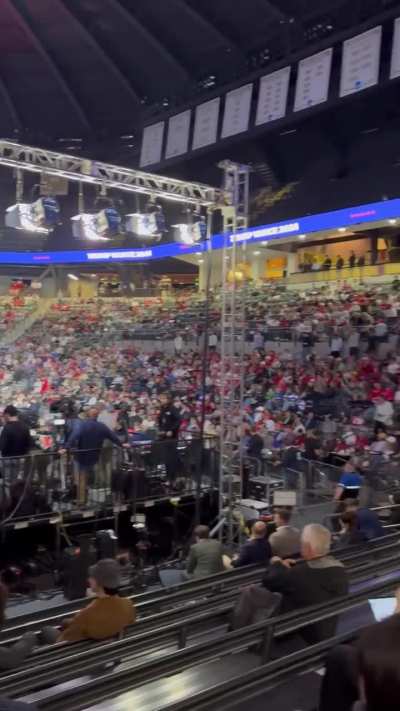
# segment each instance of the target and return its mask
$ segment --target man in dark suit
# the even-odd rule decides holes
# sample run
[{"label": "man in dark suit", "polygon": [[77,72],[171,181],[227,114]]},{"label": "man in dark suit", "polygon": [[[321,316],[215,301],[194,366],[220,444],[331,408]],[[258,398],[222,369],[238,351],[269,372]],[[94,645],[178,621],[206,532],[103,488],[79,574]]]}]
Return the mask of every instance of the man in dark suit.
[{"label": "man in dark suit", "polygon": [[159,412],[158,421],[159,436],[163,443],[160,447],[161,457],[165,466],[167,478],[171,484],[174,482],[178,473],[179,463],[177,448],[177,441],[181,420],[180,414],[178,410],[173,404],[171,395],[163,392],[160,396],[161,407]]},{"label": "man in dark suit", "polygon": [[186,573],[190,576],[197,578],[209,576],[224,571],[223,558],[223,552],[221,543],[217,540],[209,538],[209,530],[208,526],[198,525],[195,530],[196,543],[191,547],[186,567]]},{"label": "man in dark suit", "polygon": [[258,521],[253,525],[250,539],[241,547],[239,554],[236,558],[233,559],[231,564],[234,568],[257,564],[258,565],[267,565],[272,555],[271,547],[266,537],[266,527],[265,523],[261,521]]}]

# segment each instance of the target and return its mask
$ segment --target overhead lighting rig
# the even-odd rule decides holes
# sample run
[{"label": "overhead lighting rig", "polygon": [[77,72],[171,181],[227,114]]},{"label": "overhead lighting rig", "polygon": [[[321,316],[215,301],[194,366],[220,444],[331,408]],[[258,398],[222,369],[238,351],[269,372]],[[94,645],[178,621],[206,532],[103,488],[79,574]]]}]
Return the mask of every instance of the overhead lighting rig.
[{"label": "overhead lighting rig", "polygon": [[217,206],[223,202],[223,195],[221,190],[200,183],[183,181],[154,174],[95,161],[34,147],[22,145],[4,140],[0,140],[0,164],[10,168],[56,176],[75,182],[102,186],[108,189],[112,188],[124,191],[149,195],[157,199],[162,199],[202,206]]}]

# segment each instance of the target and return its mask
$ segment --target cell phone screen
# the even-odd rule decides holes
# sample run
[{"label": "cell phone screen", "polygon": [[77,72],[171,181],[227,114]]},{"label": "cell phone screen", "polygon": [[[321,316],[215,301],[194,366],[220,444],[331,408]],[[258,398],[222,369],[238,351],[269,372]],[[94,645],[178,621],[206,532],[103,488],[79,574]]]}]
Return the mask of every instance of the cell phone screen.
[{"label": "cell phone screen", "polygon": [[377,622],[381,621],[394,614],[396,607],[396,598],[384,598],[370,599],[369,602],[374,617]]}]

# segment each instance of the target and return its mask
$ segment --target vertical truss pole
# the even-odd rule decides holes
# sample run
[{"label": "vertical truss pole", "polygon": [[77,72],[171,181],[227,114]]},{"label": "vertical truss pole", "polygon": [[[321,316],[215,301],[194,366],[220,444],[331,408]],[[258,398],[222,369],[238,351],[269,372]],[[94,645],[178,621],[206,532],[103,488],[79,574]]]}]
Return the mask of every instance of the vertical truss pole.
[{"label": "vertical truss pole", "polygon": [[225,237],[222,257],[221,324],[221,371],[220,375],[221,423],[220,448],[220,520],[225,517],[227,528],[227,544],[232,547],[235,537],[235,528],[234,507],[236,498],[242,498],[243,462],[244,377],[245,329],[245,290],[242,283],[243,277],[239,270],[240,264],[245,258],[245,240],[241,244],[239,238],[240,230],[248,227],[249,167],[225,161],[220,166],[224,169],[225,181],[225,190],[229,195],[230,206],[224,212],[225,223],[224,227]]}]

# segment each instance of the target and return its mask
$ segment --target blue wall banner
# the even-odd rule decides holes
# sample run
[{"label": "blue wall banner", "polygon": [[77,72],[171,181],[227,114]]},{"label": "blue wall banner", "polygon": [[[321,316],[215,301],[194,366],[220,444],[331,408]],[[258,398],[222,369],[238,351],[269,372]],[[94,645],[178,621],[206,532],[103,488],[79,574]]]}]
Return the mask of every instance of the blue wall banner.
[{"label": "blue wall banner", "polygon": [[[365,224],[400,218],[400,198],[357,206],[247,229],[236,234],[214,235],[211,241],[212,249],[217,250],[223,248],[226,238],[228,245],[237,242],[257,243],[261,241],[271,242],[275,240],[342,228],[350,228],[356,225]],[[0,251],[0,264],[9,265],[88,264],[119,262],[137,262],[176,257],[200,253],[206,250],[206,243],[198,243],[190,246],[174,242],[140,249],[130,248],[125,249],[93,250],[84,251],[80,250],[37,252]]]}]

